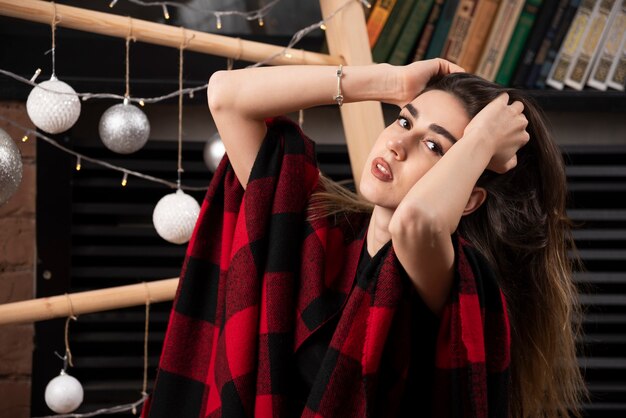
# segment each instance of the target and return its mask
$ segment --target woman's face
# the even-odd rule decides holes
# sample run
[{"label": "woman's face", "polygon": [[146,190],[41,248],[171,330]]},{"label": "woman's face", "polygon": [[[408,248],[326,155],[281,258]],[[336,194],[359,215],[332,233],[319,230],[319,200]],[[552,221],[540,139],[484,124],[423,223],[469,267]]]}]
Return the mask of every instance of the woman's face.
[{"label": "woman's face", "polygon": [[460,139],[470,119],[459,100],[451,94],[440,90],[431,90],[420,95],[400,111],[398,118],[381,133],[370,152],[363,171],[359,188],[363,197],[374,204],[391,209],[395,209],[414,184],[431,168],[437,163],[456,141]]}]

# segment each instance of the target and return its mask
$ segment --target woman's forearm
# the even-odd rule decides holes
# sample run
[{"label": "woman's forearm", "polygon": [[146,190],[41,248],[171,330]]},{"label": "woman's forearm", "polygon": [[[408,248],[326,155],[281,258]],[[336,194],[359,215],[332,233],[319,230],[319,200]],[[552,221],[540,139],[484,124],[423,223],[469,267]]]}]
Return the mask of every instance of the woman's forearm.
[{"label": "woman's forearm", "polygon": [[[225,110],[237,112],[241,117],[258,120],[320,105],[335,104],[333,98],[337,92],[337,66],[279,66],[215,72],[211,78],[208,90],[209,105],[214,112]],[[341,79],[341,91],[344,98],[344,103],[369,100],[392,101],[398,92],[399,82],[394,76],[392,66],[387,64],[375,64],[371,65],[343,67],[343,75]]]}]

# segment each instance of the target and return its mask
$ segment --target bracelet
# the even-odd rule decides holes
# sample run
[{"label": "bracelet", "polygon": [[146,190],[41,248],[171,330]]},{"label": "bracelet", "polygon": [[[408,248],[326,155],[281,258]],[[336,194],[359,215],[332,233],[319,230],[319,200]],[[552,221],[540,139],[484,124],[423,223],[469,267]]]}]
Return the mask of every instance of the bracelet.
[{"label": "bracelet", "polygon": [[337,91],[335,96],[333,96],[333,100],[336,101],[337,105],[340,107],[342,106],[344,98],[341,91],[341,79],[343,75],[343,65],[340,64],[339,67],[336,72],[337,80]]}]

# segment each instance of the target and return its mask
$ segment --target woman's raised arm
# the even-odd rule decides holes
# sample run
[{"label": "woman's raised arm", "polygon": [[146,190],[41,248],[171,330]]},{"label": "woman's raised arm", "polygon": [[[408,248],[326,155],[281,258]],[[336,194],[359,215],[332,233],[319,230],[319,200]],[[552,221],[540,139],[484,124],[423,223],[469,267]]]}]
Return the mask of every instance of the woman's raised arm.
[{"label": "woman's raised arm", "polygon": [[[208,103],[231,163],[240,182],[245,188],[254,161],[266,132],[264,119],[315,106],[333,104],[337,86],[337,66],[279,66],[215,72],[211,77],[208,90]],[[425,86],[432,76],[461,69],[443,60],[435,59],[400,67],[383,64],[344,67],[341,86],[344,103],[373,100],[402,105],[413,99]]]}]

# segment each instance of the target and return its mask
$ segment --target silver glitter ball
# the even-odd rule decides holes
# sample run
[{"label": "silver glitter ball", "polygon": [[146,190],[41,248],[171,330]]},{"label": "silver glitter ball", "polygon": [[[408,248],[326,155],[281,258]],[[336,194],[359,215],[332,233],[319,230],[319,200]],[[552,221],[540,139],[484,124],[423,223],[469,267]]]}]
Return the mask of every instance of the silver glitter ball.
[{"label": "silver glitter ball", "polygon": [[0,129],[0,205],[6,203],[17,190],[21,182],[23,169],[21,155],[19,149],[12,139],[4,130]]},{"label": "silver glitter ball", "polygon": [[124,154],[129,154],[137,151],[145,145],[150,135],[150,125],[147,117],[142,110],[131,104],[121,103],[111,107],[104,112],[100,120],[99,127],[99,133],[102,141],[107,148],[117,153]]},{"label": "silver glitter ball", "polygon": [[45,132],[52,134],[63,132],[71,128],[79,118],[81,109],[81,105],[74,89],[67,84],[55,78],[51,79],[38,84],[29,94],[26,105],[28,115],[35,126]]},{"label": "silver glitter ball", "polygon": [[153,212],[153,223],[158,234],[165,240],[175,244],[182,244],[187,242],[191,237],[200,211],[200,207],[196,200],[191,196],[179,189],[174,193],[166,195],[159,200]]},{"label": "silver glitter ball", "polygon": [[205,164],[209,169],[210,171],[214,172],[218,166],[223,157],[225,153],[225,148],[220,136],[217,132],[207,141],[204,147],[203,154]]}]

